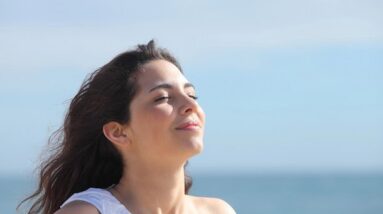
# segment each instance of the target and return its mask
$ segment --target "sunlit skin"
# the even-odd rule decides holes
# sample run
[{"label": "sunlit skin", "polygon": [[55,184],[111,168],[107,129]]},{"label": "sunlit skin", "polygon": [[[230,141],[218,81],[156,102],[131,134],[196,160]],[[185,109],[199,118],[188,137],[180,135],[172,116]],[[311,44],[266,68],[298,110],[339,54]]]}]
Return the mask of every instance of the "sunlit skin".
[{"label": "sunlit skin", "polygon": [[[164,60],[157,60],[145,64],[139,73],[137,78],[139,90],[130,107],[131,119],[127,129],[131,142],[133,142],[128,155],[130,161],[145,161],[152,167],[168,167],[172,165],[178,166],[183,163],[192,156],[200,152],[203,147],[203,130],[205,122],[205,116],[203,111],[196,101],[196,92],[194,88],[176,66]],[[195,126],[190,126],[180,130],[176,128],[188,122],[194,122]]]},{"label": "sunlit skin", "polygon": [[[119,183],[109,190],[132,214],[151,213],[161,214],[180,213],[236,213],[227,203],[220,199],[186,195],[184,188],[184,164],[191,157],[201,152],[203,148],[203,141],[205,121],[205,114],[196,99],[197,95],[194,87],[185,77],[176,66],[166,60],[154,60],[143,65],[141,70],[137,74],[138,91],[130,105],[130,121],[126,124],[120,124],[116,122],[110,122],[104,125],[103,130],[104,134],[122,155],[124,163],[123,175]],[[94,207],[84,202],[74,202],[65,207],[67,211],[57,213],[69,213],[74,211],[81,213],[98,213]],[[86,212],[78,212],[82,210],[86,210]]]}]

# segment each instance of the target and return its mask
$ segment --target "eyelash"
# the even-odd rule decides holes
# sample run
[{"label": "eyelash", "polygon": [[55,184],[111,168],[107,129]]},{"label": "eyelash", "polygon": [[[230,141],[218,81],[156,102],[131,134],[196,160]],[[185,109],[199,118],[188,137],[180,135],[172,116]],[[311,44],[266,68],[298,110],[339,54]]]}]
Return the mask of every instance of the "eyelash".
[{"label": "eyelash", "polygon": [[170,97],[168,96],[162,96],[164,97],[160,97],[156,99],[155,98],[155,102],[158,102],[166,99],[170,99]]},{"label": "eyelash", "polygon": [[[158,102],[166,99],[170,99],[172,97],[168,96],[164,96],[160,97],[156,99],[155,98],[155,102]],[[199,99],[198,98],[198,97],[193,95],[189,95],[189,97],[195,100]]]},{"label": "eyelash", "polygon": [[199,99],[198,98],[198,97],[194,95],[190,95],[188,96],[195,100]]}]

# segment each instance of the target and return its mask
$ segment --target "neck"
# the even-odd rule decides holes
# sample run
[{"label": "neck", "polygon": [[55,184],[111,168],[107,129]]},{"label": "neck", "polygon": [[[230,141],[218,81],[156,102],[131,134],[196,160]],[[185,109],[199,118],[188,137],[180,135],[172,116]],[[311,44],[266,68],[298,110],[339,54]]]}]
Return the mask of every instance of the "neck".
[{"label": "neck", "polygon": [[144,166],[136,166],[127,166],[120,181],[114,188],[117,193],[119,200],[133,213],[183,213],[183,211],[186,207],[185,198],[185,191],[184,170],[183,166],[171,168],[159,167],[149,169]]}]

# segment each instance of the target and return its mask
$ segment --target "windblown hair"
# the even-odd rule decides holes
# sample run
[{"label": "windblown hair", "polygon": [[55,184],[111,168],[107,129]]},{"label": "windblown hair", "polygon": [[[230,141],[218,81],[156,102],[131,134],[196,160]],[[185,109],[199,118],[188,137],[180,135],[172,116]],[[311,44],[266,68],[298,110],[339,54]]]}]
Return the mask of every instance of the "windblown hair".
[{"label": "windblown hair", "polygon": [[[50,214],[55,212],[64,201],[74,193],[86,190],[91,187],[100,188],[106,188],[119,182],[123,172],[122,156],[103,134],[103,125],[111,121],[122,123],[128,123],[130,119],[129,106],[137,91],[136,74],[142,65],[152,60],[162,59],[171,62],[182,72],[181,67],[175,58],[165,49],[157,48],[152,39],[147,45],[138,45],[136,49],[122,53],[108,63],[89,75],[82,85],[79,91],[71,101],[68,112],[66,114],[63,125],[49,137],[49,143],[53,149],[53,154],[40,165],[39,183],[36,191],[21,203],[31,200],[32,204],[28,213],[33,214],[37,213]],[[191,178],[185,174],[185,191],[187,194],[192,184]]]}]

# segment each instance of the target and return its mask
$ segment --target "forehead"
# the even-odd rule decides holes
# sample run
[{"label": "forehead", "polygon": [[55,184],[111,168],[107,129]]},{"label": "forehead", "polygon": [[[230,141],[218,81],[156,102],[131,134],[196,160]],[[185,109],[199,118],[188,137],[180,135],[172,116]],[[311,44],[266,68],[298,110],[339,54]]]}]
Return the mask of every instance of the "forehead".
[{"label": "forehead", "polygon": [[162,83],[168,83],[174,85],[183,85],[188,82],[184,75],[181,72],[175,65],[165,60],[153,60],[143,65],[138,73],[137,80],[139,88],[145,90]]}]

